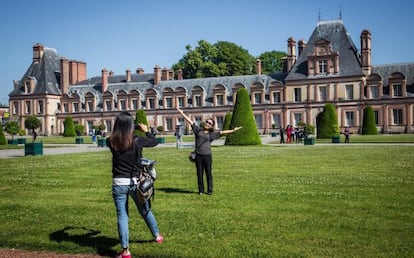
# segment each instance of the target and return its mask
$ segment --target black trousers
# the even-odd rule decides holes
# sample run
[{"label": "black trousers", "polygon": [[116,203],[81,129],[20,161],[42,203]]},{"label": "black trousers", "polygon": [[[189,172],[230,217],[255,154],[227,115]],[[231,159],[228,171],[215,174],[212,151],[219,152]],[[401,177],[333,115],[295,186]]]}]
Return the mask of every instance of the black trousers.
[{"label": "black trousers", "polygon": [[212,155],[202,155],[198,154],[196,158],[196,160],[195,165],[196,163],[197,177],[198,189],[199,193],[204,193],[204,181],[203,179],[204,175],[204,171],[206,175],[207,187],[207,189],[208,193],[212,193],[213,189],[212,166]]}]

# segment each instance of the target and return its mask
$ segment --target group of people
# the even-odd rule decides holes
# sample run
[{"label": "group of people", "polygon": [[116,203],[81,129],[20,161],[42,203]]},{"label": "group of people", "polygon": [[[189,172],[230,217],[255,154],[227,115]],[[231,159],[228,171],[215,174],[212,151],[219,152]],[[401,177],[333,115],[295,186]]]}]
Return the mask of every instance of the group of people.
[{"label": "group of people", "polygon": [[302,142],[302,141],[305,136],[304,131],[302,128],[294,127],[288,124],[286,128],[280,127],[280,132],[279,130],[280,138],[280,144],[284,144],[285,142],[285,133],[286,135],[286,143],[298,143]]},{"label": "group of people", "polygon": [[[151,232],[155,242],[160,243],[164,242],[164,237],[160,233],[156,219],[151,209],[151,205],[150,201],[143,203],[139,201],[135,192],[137,185],[137,179],[140,172],[140,164],[137,163],[143,156],[142,152],[144,147],[154,147],[158,143],[153,131],[148,129],[147,125],[141,123],[137,126],[147,136],[135,136],[134,131],[135,126],[134,119],[130,113],[122,111],[118,114],[116,118],[111,136],[107,138],[107,144],[112,154],[112,197],[115,205],[117,216],[118,233],[122,250],[117,257],[122,258],[130,258],[131,254],[129,248],[129,230],[128,221],[129,217],[128,202],[130,196],[135,204],[135,205]],[[222,135],[229,134],[241,129],[241,127],[235,127],[234,129],[221,131],[215,130],[215,121],[211,118],[207,119],[199,125],[183,112],[181,109],[177,108],[177,110],[191,126],[195,136],[195,148],[197,154],[195,164],[197,175],[198,195],[206,193],[210,196],[213,192],[212,161],[211,142],[221,137]],[[207,192],[205,192],[203,176],[206,175],[207,187]]]}]

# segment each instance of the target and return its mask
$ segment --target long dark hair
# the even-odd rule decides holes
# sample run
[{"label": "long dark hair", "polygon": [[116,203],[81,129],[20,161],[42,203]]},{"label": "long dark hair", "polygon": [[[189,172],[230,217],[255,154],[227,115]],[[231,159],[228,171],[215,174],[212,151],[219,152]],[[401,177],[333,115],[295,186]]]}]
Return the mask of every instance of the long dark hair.
[{"label": "long dark hair", "polygon": [[131,114],[127,112],[123,111],[118,114],[116,118],[113,130],[111,135],[109,139],[111,145],[114,150],[121,152],[125,151],[132,148],[134,136],[134,120]]}]

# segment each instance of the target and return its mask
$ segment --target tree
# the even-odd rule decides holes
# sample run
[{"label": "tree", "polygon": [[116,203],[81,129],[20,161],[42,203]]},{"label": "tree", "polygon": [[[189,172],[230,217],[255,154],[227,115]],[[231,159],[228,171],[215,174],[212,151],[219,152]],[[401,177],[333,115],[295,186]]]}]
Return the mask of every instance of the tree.
[{"label": "tree", "polygon": [[63,136],[66,137],[72,137],[76,136],[75,128],[74,127],[73,118],[70,116],[69,116],[65,118],[64,123],[64,131]]},{"label": "tree", "polygon": [[364,135],[375,135],[378,133],[375,121],[375,115],[373,110],[371,106],[367,106],[364,110],[363,120],[362,133]]},{"label": "tree", "polygon": [[41,121],[36,117],[32,115],[25,120],[25,128],[29,130],[32,130],[32,136],[33,142],[35,142],[37,135],[36,131],[35,130],[39,128],[41,125]]},{"label": "tree", "polygon": [[[147,125],[148,127],[147,117],[146,112],[142,109],[141,109],[136,112],[135,125],[137,125],[141,123]],[[135,130],[135,134],[139,136],[145,136],[146,134],[140,130]]]},{"label": "tree", "polygon": [[262,71],[263,74],[270,74],[274,73],[278,71],[282,71],[283,69],[283,62],[282,58],[288,55],[286,54],[288,53],[277,51],[268,51],[263,53],[258,57],[261,61]]},{"label": "tree", "polygon": [[18,133],[20,129],[18,123],[15,121],[10,121],[5,124],[5,131],[9,133],[12,137],[12,141],[14,139],[14,135],[18,134]]},{"label": "tree", "polygon": [[7,143],[7,142],[3,129],[3,127],[0,123],[0,145],[6,145]]},{"label": "tree", "polygon": [[254,118],[249,96],[247,89],[242,88],[237,91],[235,104],[231,121],[230,129],[241,126],[243,128],[233,133],[226,136],[225,145],[260,145],[261,141],[256,125]]},{"label": "tree", "polygon": [[317,138],[320,139],[329,139],[333,137],[334,136],[339,136],[339,130],[337,117],[336,110],[334,105],[330,103],[329,103],[325,105],[322,113],[318,115],[317,120]]},{"label": "tree", "polygon": [[254,72],[255,62],[255,58],[247,52],[248,51],[233,43],[225,41],[219,41],[213,45],[204,40],[200,40],[194,49],[189,45],[186,46],[187,54],[175,64],[171,67],[174,71],[181,69],[183,73],[183,78],[187,79],[194,78],[216,77],[223,76],[228,76],[252,74]]}]

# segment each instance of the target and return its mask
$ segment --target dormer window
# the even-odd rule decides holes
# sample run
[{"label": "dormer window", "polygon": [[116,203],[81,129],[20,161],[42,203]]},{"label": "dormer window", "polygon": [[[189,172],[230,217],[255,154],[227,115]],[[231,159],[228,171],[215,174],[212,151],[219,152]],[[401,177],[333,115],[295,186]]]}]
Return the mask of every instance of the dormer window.
[{"label": "dormer window", "polygon": [[313,51],[312,55],[308,56],[308,72],[309,76],[334,74],[338,73],[339,69],[339,55],[337,52],[333,52],[332,49],[331,42],[324,39],[320,39],[315,42]]}]

